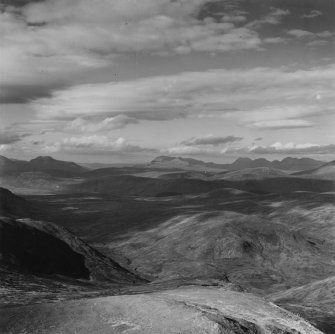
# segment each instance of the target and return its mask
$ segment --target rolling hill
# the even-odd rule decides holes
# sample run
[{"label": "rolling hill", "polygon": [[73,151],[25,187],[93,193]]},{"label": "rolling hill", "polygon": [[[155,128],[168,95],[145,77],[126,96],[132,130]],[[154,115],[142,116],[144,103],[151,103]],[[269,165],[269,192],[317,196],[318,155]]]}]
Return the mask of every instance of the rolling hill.
[{"label": "rolling hill", "polygon": [[[247,168],[240,170],[226,173],[221,176],[220,175],[220,179],[233,181],[252,180],[261,180],[269,178],[282,177],[284,177],[288,175],[280,170],[268,167],[256,167],[254,168]],[[214,178],[218,179],[218,177],[214,175]]]},{"label": "rolling hill", "polygon": [[[308,231],[283,223],[278,219],[274,219],[268,225],[268,216],[259,208],[254,214],[231,212],[227,207],[227,211],[213,211],[197,213],[191,211],[187,214],[179,214],[146,231],[133,233],[127,240],[114,242],[111,246],[114,252],[120,252],[131,261],[131,266],[135,267],[141,272],[154,277],[166,278],[187,277],[207,277],[218,278],[227,276],[231,281],[259,291],[277,289],[282,285],[300,285],[313,279],[326,277],[335,273],[335,265],[332,261],[335,251],[335,244],[326,244],[322,238],[312,238]],[[256,200],[246,198],[240,205],[249,206],[251,210],[256,204]],[[289,219],[288,215],[280,214],[282,218]]]},{"label": "rolling hill", "polygon": [[[168,178],[159,178],[139,177],[131,175],[119,175],[91,178],[74,184],[67,187],[67,192],[97,192],[125,196],[156,196],[163,193],[186,194],[198,194],[221,188],[232,188],[257,193],[288,193],[298,191],[325,192],[330,192],[335,190],[335,181],[286,176],[282,177],[272,177],[259,179],[243,179],[243,171],[238,173],[236,178],[219,180],[206,180],[180,177],[179,173],[173,174],[169,174]],[[225,178],[226,173],[221,178]],[[256,174],[259,173],[259,168]]]},{"label": "rolling hill", "polygon": [[295,173],[294,174],[295,176],[324,179],[333,180],[335,181],[335,160],[316,168]]}]

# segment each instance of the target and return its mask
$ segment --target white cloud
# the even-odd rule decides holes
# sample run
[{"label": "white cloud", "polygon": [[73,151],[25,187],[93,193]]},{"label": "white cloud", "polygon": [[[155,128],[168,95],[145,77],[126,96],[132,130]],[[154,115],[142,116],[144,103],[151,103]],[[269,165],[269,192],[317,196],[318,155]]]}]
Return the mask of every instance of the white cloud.
[{"label": "white cloud", "polygon": [[114,117],[108,117],[100,121],[96,122],[88,120],[81,118],[77,118],[70,122],[66,130],[77,132],[96,132],[112,130],[120,129],[130,124],[134,124],[139,123],[137,119],[129,117],[125,115],[118,115]]},{"label": "white cloud", "polygon": [[309,143],[297,144],[290,142],[286,143],[277,142],[269,146],[256,146],[249,149],[249,152],[255,154],[331,154],[335,153],[335,144],[328,144],[322,145]]},{"label": "white cloud", "polygon": [[257,33],[248,27],[235,26],[245,20],[243,16],[228,12],[224,14],[220,22],[207,18],[200,20],[197,16],[203,5],[211,0],[185,0],[181,1],[159,0],[142,0],[139,4],[137,0],[108,1],[104,0],[49,0],[41,2],[31,3],[14,11],[5,6],[0,14],[1,30],[4,36],[1,43],[2,49],[0,61],[3,78],[2,83],[2,98],[7,101],[20,102],[41,96],[47,96],[51,89],[67,85],[72,78],[88,70],[113,64],[116,56],[126,52],[136,52],[140,51],[157,54],[177,53],[184,54],[194,51],[209,52],[227,52],[239,50],[260,49],[262,42]]},{"label": "white cloud", "polygon": [[267,38],[263,39],[263,42],[269,44],[273,44],[284,43],[288,42],[288,39],[287,38],[277,37],[269,37],[271,38]]},{"label": "white cloud", "polygon": [[309,19],[321,16],[324,14],[321,11],[317,10],[312,10],[307,14],[302,15],[302,18],[306,18]]},{"label": "white cloud", "polygon": [[303,128],[312,127],[313,123],[309,121],[300,119],[277,119],[273,120],[270,120],[258,121],[250,124],[251,127],[259,128],[264,129],[280,129],[299,128]]},{"label": "white cloud", "polygon": [[301,144],[290,142],[286,143],[276,142],[268,146],[254,144],[246,146],[236,146],[214,147],[209,147],[178,145],[161,151],[161,153],[176,155],[187,155],[220,157],[225,156],[245,156],[249,155],[253,156],[266,155],[311,155],[309,156],[318,155],[330,155],[335,153],[335,144],[325,144],[301,143]]},{"label": "white cloud", "polygon": [[130,144],[122,137],[115,139],[111,137],[104,135],[91,135],[89,136],[81,136],[64,138],[62,141],[58,141],[54,143],[48,143],[44,146],[43,150],[50,153],[55,152],[68,153],[88,155],[101,154],[108,154],[112,153],[117,154],[135,154],[152,153],[156,150],[149,148],[141,147],[137,145]]},{"label": "white cloud", "polygon": [[267,24],[276,25],[280,23],[284,17],[290,14],[290,11],[286,9],[286,10],[278,8],[273,7],[269,8],[271,9],[269,13],[265,16],[260,19],[255,20],[247,24],[247,27],[255,29],[257,29]]},{"label": "white cloud", "polygon": [[218,146],[239,141],[243,139],[242,137],[230,136],[221,137],[217,136],[207,136],[205,137],[193,137],[185,140],[180,144],[187,146],[197,146],[201,145],[210,146]]},{"label": "white cloud", "polygon": [[[40,118],[49,119],[65,119],[72,120],[76,118],[99,117],[103,119],[109,119],[112,125],[115,121],[115,117],[122,114],[130,118],[140,120],[166,120],[184,117],[210,117],[231,119],[243,125],[254,127],[264,126],[272,128],[286,125],[292,127],[312,126],[312,120],[304,118],[333,112],[335,100],[333,92],[334,87],[335,66],[326,66],[303,70],[289,71],[285,69],[263,68],[226,70],[221,69],[202,72],[186,72],[175,75],[144,78],[125,82],[82,85],[72,87],[68,89],[55,92],[51,98],[45,98],[34,101],[32,105],[37,111]],[[131,121],[127,118],[123,118],[121,123]]]},{"label": "white cloud", "polygon": [[306,46],[311,47],[315,47],[317,48],[321,46],[327,45],[330,43],[326,40],[322,40],[323,39],[319,40],[315,40],[307,43]]},{"label": "white cloud", "polygon": [[314,33],[309,31],[298,29],[291,29],[293,30],[288,30],[286,33],[291,36],[292,36],[298,39],[306,39],[325,38],[329,38],[333,36],[334,35],[332,32],[328,31],[324,31],[316,33]]}]

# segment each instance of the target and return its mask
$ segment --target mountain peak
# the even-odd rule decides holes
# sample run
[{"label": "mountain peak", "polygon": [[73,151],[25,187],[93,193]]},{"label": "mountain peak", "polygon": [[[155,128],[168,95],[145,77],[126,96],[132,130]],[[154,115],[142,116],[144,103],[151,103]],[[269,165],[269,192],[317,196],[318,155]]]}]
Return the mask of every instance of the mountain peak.
[{"label": "mountain peak", "polygon": [[40,162],[45,163],[57,161],[57,160],[53,158],[50,156],[39,156],[35,158],[30,160],[30,162]]}]

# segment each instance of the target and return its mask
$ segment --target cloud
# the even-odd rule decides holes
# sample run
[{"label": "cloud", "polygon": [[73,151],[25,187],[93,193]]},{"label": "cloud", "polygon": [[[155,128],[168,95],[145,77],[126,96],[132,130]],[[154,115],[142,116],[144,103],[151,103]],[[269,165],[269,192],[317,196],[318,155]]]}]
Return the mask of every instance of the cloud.
[{"label": "cloud", "polygon": [[48,96],[52,90],[67,86],[80,75],[94,69],[114,65],[116,58],[125,53],[143,52],[157,55],[176,54],[186,54],[192,52],[228,52],[242,50],[260,50],[262,42],[257,32],[249,27],[240,25],[246,19],[241,15],[237,15],[232,11],[227,10],[219,21],[206,17],[200,19],[198,15],[202,7],[211,0],[187,0],[181,1],[159,0],[142,0],[140,6],[137,0],[110,1],[95,0],[93,6],[91,0],[48,0],[39,2],[30,2],[23,7],[3,6],[0,13],[1,31],[6,32],[2,41],[2,49],[0,62],[2,69],[2,100],[8,103],[23,103],[37,97]]},{"label": "cloud", "polygon": [[280,24],[284,16],[290,15],[290,11],[286,9],[282,9],[273,7],[271,7],[269,13],[265,16],[260,19],[255,20],[247,24],[247,27],[254,29],[257,29],[267,24],[275,25]]},{"label": "cloud", "polygon": [[301,119],[277,119],[273,120],[267,120],[255,122],[250,124],[251,127],[259,128],[264,129],[280,129],[301,128],[305,128],[312,127],[313,123],[309,121]]},{"label": "cloud", "polygon": [[317,47],[315,48],[322,46],[327,45],[330,43],[326,40],[313,40],[315,41],[308,42],[306,45],[306,46],[311,47]]},{"label": "cloud", "polygon": [[212,136],[208,136],[206,137],[193,137],[182,142],[181,143],[182,145],[191,146],[205,145],[212,146],[217,146],[242,140],[244,138],[240,137],[230,136],[222,137]]},{"label": "cloud", "polygon": [[332,32],[328,31],[326,31],[315,33],[309,31],[298,29],[291,29],[293,30],[288,30],[286,33],[289,35],[294,37],[298,39],[305,39],[324,38],[329,38],[333,36],[334,35]]},{"label": "cloud", "polygon": [[205,147],[191,146],[179,145],[177,146],[176,146],[161,150],[162,155],[163,154],[180,155],[186,155],[193,156],[191,155],[198,156],[220,156],[222,150],[221,150],[217,148],[207,148],[209,147],[203,148]]},{"label": "cloud", "polygon": [[249,146],[241,146],[211,147],[178,145],[161,151],[161,153],[176,155],[187,155],[220,157],[227,156],[246,156],[250,155],[254,156],[265,155],[303,155],[307,156],[320,155],[330,155],[335,153],[335,144],[319,144],[307,143],[299,144],[291,142],[286,143],[276,142],[270,145],[258,145],[254,143]]},{"label": "cloud", "polygon": [[280,142],[277,142],[269,146],[256,146],[249,149],[249,152],[255,154],[313,154],[335,154],[335,144],[328,144],[324,145],[307,143],[303,144],[287,143],[284,144]]},{"label": "cloud", "polygon": [[323,14],[321,11],[317,10],[312,10],[307,14],[305,14],[300,17],[309,19],[317,17],[324,15]]},{"label": "cloud", "polygon": [[132,118],[125,115],[118,115],[114,117],[108,117],[98,122],[91,121],[81,118],[77,118],[70,122],[66,130],[77,132],[96,132],[120,129],[125,127],[130,124],[137,124],[138,122],[137,118]]},{"label": "cloud", "polygon": [[27,135],[25,134],[17,134],[8,132],[4,132],[0,131],[0,145],[6,145],[15,143],[20,141]]},{"label": "cloud", "polygon": [[111,154],[111,153],[120,155],[125,154],[135,154],[152,153],[157,152],[155,149],[142,147],[141,146],[129,144],[123,137],[121,137],[114,139],[108,136],[102,135],[92,135],[88,136],[81,136],[64,138],[64,140],[53,143],[46,143],[43,148],[44,151],[50,153],[56,152],[67,153],[79,154],[86,155],[93,155],[97,154],[102,155]]},{"label": "cloud", "polygon": [[[288,128],[313,126],[313,121],[311,117],[332,113],[335,100],[332,87],[334,83],[335,65],[330,65],[308,69],[288,70],[284,68],[269,68],[235,69],[230,70],[220,69],[201,72],[186,72],[175,75],[150,77],[114,83],[90,84],[75,86],[65,90],[60,90],[53,93],[51,98],[42,98],[32,102],[32,107],[37,111],[39,119],[50,120],[65,120],[72,121],[77,118],[86,120],[73,122],[78,126],[89,127],[87,117],[108,120],[101,124],[92,122],[92,128],[111,125],[147,120],[167,121],[172,119],[189,117],[206,118],[223,118],[233,120],[242,126],[272,128]],[[122,118],[118,114],[127,116]]]},{"label": "cloud", "polygon": [[268,44],[272,44],[287,43],[288,41],[288,39],[287,38],[277,37],[271,37],[263,39],[263,42]]}]

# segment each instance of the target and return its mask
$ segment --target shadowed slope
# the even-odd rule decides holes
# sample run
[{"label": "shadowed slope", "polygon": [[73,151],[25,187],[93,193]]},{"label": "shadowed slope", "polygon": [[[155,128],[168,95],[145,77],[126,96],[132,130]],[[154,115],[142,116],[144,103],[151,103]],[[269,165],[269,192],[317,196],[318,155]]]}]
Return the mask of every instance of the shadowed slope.
[{"label": "shadowed slope", "polygon": [[51,274],[60,275],[77,278],[91,279],[103,281],[131,283],[141,281],[137,276],[124,269],[112,260],[104,256],[70,233],[62,227],[50,223],[35,221],[28,219],[15,220],[6,218],[1,218],[0,223],[1,251],[1,262],[6,268],[34,274]]}]

